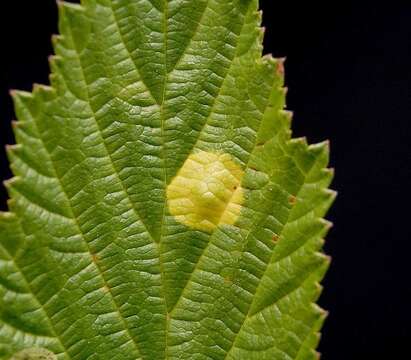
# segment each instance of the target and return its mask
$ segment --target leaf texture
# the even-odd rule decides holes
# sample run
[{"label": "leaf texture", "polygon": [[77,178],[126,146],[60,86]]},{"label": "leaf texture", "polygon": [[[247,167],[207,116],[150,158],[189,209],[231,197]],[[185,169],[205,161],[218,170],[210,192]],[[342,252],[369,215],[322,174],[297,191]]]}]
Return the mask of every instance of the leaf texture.
[{"label": "leaf texture", "polygon": [[[283,60],[261,55],[263,34],[257,0],[83,0],[81,5],[59,2],[59,35],[53,38],[55,53],[50,59],[50,86],[35,85],[32,93],[12,92],[18,121],[13,124],[17,143],[7,149],[15,177],[7,182],[10,212],[0,213],[0,359],[9,359],[24,349],[43,348],[53,352],[59,360],[106,359],[211,359],[306,360],[317,359],[318,332],[326,314],[315,304],[321,289],[319,284],[330,261],[320,252],[329,223],[322,219],[335,196],[328,188],[333,174],[328,168],[328,142],[308,146],[304,139],[291,139],[291,113],[285,110]],[[209,159],[204,175],[189,168],[201,162],[206,153]],[[169,198],[174,180],[182,189],[171,207]],[[211,222],[205,213],[216,206],[222,213]],[[213,185],[211,200],[202,194],[203,184]],[[234,170],[236,181],[228,181]],[[227,192],[228,182],[236,187]],[[194,200],[192,191],[200,191]],[[195,225],[205,220],[207,226]]]}]

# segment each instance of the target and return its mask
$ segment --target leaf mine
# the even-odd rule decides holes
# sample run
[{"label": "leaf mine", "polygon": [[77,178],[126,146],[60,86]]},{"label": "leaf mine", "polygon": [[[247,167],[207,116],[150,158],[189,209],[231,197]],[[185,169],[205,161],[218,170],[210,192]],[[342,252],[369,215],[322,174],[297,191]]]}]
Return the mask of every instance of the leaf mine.
[{"label": "leaf mine", "polygon": [[240,166],[236,164],[229,154],[200,151],[192,154],[188,157],[178,174],[172,181],[167,189],[167,195],[169,210],[172,215],[180,222],[192,228],[207,231],[211,231],[220,225],[231,225],[235,223],[241,211],[241,205],[243,201],[243,190],[241,187],[241,181],[243,177],[243,171]]}]

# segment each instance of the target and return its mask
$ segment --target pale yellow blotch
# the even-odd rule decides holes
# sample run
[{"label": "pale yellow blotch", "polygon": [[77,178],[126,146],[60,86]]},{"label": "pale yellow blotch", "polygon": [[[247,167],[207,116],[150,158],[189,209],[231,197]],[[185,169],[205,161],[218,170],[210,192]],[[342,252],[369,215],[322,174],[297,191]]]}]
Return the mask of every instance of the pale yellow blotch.
[{"label": "pale yellow blotch", "polygon": [[244,173],[240,166],[235,163],[230,155],[225,153],[198,151],[189,156],[176,176],[167,188],[167,196],[169,211],[177,221],[195,229],[207,231],[211,231],[220,225],[231,225],[236,222],[240,214],[244,196],[244,192],[240,185]]}]

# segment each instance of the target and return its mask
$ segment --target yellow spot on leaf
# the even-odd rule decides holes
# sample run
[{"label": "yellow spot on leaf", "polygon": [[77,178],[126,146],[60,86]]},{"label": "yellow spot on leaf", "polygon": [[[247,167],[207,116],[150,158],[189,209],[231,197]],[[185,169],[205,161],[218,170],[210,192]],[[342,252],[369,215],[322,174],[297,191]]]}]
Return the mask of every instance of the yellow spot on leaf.
[{"label": "yellow spot on leaf", "polygon": [[179,222],[196,229],[207,231],[211,231],[220,225],[231,225],[235,223],[240,213],[243,200],[243,190],[240,185],[244,173],[240,166],[235,163],[230,155],[226,153],[221,153],[200,151],[190,155],[176,176],[172,181],[167,188],[167,196],[169,211]]}]

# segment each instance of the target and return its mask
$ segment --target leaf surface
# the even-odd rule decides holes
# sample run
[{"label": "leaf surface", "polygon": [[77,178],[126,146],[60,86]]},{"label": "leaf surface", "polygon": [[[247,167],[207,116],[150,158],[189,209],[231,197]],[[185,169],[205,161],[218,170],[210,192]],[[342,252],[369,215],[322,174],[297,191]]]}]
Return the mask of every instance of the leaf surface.
[{"label": "leaf surface", "polygon": [[18,120],[14,127],[17,144],[7,149],[15,177],[7,182],[10,212],[0,213],[0,359],[8,359],[25,349],[42,348],[53,352],[59,360],[73,359],[260,359],[308,360],[318,358],[315,349],[325,313],[314,304],[320,293],[319,284],[329,263],[320,250],[329,225],[323,218],[335,195],[327,189],[333,174],[328,168],[328,143],[308,146],[304,139],[290,139],[291,113],[284,110],[283,61],[262,55],[262,32],[257,0],[83,0],[81,5],[59,2],[60,35],[53,38],[55,54],[51,59],[51,86],[35,86],[32,93],[12,92]]}]

